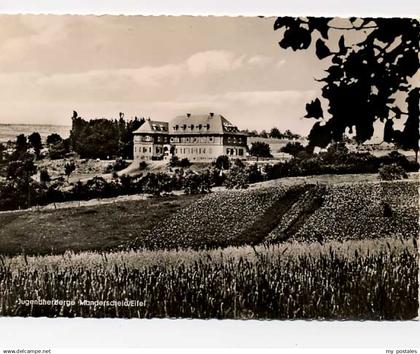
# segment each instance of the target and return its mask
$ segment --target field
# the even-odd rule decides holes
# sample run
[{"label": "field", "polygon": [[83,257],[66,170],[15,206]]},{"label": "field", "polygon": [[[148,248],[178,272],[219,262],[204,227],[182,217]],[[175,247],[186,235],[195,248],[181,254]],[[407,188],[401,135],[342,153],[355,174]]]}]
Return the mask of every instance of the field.
[{"label": "field", "polygon": [[[280,181],[245,190],[219,191],[203,196],[177,196],[75,208],[0,214],[0,292],[0,315],[37,316],[132,317],[148,318],[157,317],[272,319],[373,319],[400,320],[416,318],[418,307],[418,249],[416,241],[418,234],[419,183],[415,181],[336,183],[284,183]],[[120,301],[137,300],[146,304],[129,307],[79,304],[83,300]],[[25,305],[18,300],[55,299],[74,301],[73,305]]]},{"label": "field", "polygon": [[85,207],[40,211],[27,211],[0,213],[0,254],[6,254],[13,255],[22,253],[31,254],[50,254],[63,253],[67,250],[79,251],[94,250],[108,250],[116,248],[134,238],[138,232],[150,232],[154,225],[178,210],[187,206],[200,196],[184,196],[179,198],[173,197],[135,201],[130,201]]},{"label": "field", "polygon": [[[137,251],[102,254],[98,253],[66,254],[59,256],[1,258],[0,273],[0,315],[32,316],[134,317],[141,318],[164,317],[200,318],[269,319],[341,319],[402,320],[417,317],[418,301],[418,251],[414,240],[382,239],[357,241],[332,242],[322,245],[315,243],[285,243],[281,245],[217,249],[209,251]],[[144,305],[126,306],[85,305],[78,301],[115,301],[140,300]],[[59,299],[73,305],[26,305],[18,300]]]}]

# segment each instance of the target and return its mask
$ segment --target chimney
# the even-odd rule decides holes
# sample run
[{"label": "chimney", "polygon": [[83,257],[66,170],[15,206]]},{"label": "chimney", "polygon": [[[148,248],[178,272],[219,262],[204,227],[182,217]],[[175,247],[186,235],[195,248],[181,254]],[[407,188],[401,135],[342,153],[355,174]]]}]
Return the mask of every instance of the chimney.
[{"label": "chimney", "polygon": [[188,119],[191,115],[191,113],[188,113],[186,114],[187,116]]},{"label": "chimney", "polygon": [[214,113],[212,112],[210,112],[210,117],[213,117],[214,115]]}]

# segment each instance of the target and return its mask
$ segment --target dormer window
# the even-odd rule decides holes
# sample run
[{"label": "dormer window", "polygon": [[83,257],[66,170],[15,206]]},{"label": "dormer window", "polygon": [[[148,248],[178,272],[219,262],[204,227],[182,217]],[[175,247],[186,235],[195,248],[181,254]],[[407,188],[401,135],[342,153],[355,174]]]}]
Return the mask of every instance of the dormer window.
[{"label": "dormer window", "polygon": [[206,126],[209,131],[210,128],[210,124],[207,124]]},{"label": "dormer window", "polygon": [[187,126],[186,124],[183,124],[182,127],[184,130],[188,127]]},{"label": "dormer window", "polygon": [[202,124],[199,124],[198,126],[198,130],[199,128],[201,131],[202,127]]},{"label": "dormer window", "polygon": [[190,127],[191,130],[195,129],[194,128],[194,124],[191,124]]}]

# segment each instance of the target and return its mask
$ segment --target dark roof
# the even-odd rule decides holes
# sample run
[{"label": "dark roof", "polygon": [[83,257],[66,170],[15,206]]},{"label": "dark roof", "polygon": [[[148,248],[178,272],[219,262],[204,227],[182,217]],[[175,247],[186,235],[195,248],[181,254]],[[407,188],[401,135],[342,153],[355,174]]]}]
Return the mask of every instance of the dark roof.
[{"label": "dark roof", "polygon": [[140,128],[133,132],[133,134],[140,133],[154,133],[167,134],[168,132],[168,124],[167,122],[159,121],[155,121],[148,119],[141,125],[141,127]]},{"label": "dark roof", "polygon": [[213,114],[188,114],[175,117],[169,124],[169,132],[171,135],[188,134],[228,134],[246,135],[240,132],[236,126],[235,126],[220,114]]}]

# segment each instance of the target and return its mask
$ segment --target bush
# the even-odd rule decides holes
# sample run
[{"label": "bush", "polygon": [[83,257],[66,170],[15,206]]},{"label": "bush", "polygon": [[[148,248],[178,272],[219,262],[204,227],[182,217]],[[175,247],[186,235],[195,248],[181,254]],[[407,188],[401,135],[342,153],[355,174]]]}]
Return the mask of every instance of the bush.
[{"label": "bush", "polygon": [[264,178],[257,164],[253,164],[247,168],[248,178],[249,183],[255,183],[260,182],[264,180]]},{"label": "bush", "polygon": [[387,165],[382,165],[379,169],[378,171],[379,175],[379,179],[385,181],[390,181],[395,180],[404,179],[408,178],[406,171],[400,166],[398,164],[394,163],[393,164]]},{"label": "bush", "polygon": [[216,169],[217,168],[221,170],[226,170],[230,168],[231,164],[228,156],[224,155],[219,155],[221,156],[218,156],[215,162]]},{"label": "bush", "polygon": [[48,150],[50,159],[63,159],[70,151],[69,141],[70,140],[66,139],[64,140],[60,140],[53,144],[53,143],[49,144]]},{"label": "bush", "polygon": [[51,181],[51,179],[47,169],[42,169],[40,172],[40,181],[42,184],[46,184],[46,183]]},{"label": "bush", "polygon": [[182,159],[181,159],[179,163],[179,167],[184,168],[186,168],[190,166],[191,164],[188,158],[184,158]]},{"label": "bush", "polygon": [[288,142],[285,146],[280,149],[281,152],[289,154],[293,156],[297,156],[300,152],[304,152],[305,151],[305,147],[299,142]]},{"label": "bush", "polygon": [[248,173],[242,169],[236,166],[234,166],[229,172],[224,183],[225,187],[229,189],[245,189],[249,187],[249,182]]},{"label": "bush", "polygon": [[210,175],[208,171],[202,173],[198,173],[190,172],[185,176],[184,185],[184,192],[187,194],[205,194],[210,192],[211,188]]},{"label": "bush", "polygon": [[108,165],[105,172],[108,173],[121,171],[129,166],[129,163],[126,161],[120,158],[121,159],[117,159],[113,164]]},{"label": "bush", "polygon": [[188,158],[184,158],[180,160],[179,159],[177,156],[172,156],[170,160],[170,161],[169,165],[172,167],[176,167],[185,168],[189,167],[191,164],[191,163]]}]

